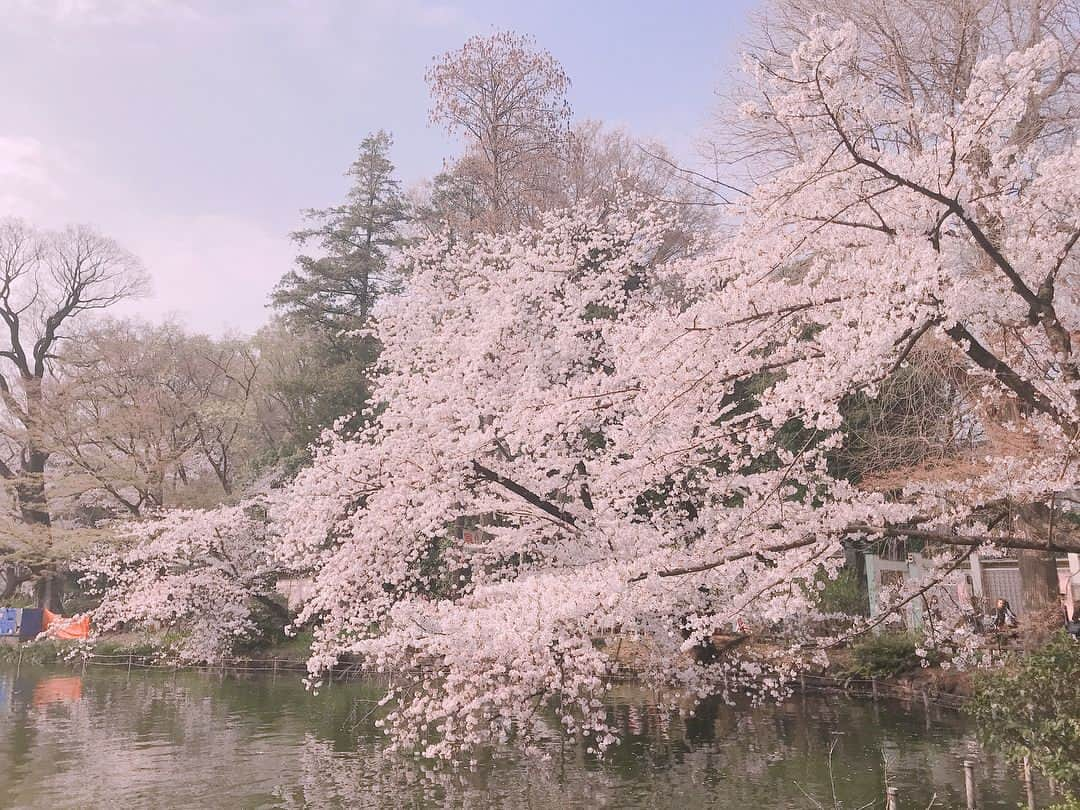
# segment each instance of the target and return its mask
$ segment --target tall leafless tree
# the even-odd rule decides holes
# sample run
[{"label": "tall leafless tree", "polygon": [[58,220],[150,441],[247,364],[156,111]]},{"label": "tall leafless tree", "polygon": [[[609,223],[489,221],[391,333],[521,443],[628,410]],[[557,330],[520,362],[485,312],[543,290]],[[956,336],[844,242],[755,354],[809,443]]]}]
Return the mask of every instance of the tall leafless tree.
[{"label": "tall leafless tree", "polygon": [[108,308],[141,290],[146,276],[138,259],[111,240],[86,227],[72,227],[57,233],[39,231],[16,219],[0,222],[0,368],[0,403],[3,407],[3,427],[9,456],[0,460],[0,476],[10,488],[19,520],[23,524],[29,570],[44,582],[42,600],[50,601],[50,584],[56,572],[51,546],[51,518],[46,489],[46,476],[50,453],[43,426],[49,410],[48,392],[55,359],[62,343],[72,335],[72,327],[88,313]]},{"label": "tall leafless tree", "polygon": [[526,222],[535,211],[538,202],[560,175],[557,159],[568,137],[571,111],[565,96],[571,82],[561,64],[548,52],[537,48],[530,37],[499,31],[493,35],[472,37],[459,49],[437,58],[426,75],[431,94],[431,121],[466,139],[466,153],[456,169],[481,189],[486,209],[483,215],[486,229],[500,230]]}]

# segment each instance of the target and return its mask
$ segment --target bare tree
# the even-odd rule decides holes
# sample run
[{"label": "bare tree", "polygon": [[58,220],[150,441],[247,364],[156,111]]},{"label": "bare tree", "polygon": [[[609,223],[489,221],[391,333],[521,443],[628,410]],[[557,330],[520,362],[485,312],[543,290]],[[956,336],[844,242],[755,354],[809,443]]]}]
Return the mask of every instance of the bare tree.
[{"label": "bare tree", "polygon": [[[105,309],[141,290],[146,275],[137,259],[111,240],[85,227],[73,227],[58,233],[41,232],[17,220],[0,221],[0,352],[0,403],[3,407],[6,445],[14,454],[0,462],[0,477],[11,487],[18,516],[43,547],[48,545],[51,520],[46,490],[46,469],[51,455],[44,432],[50,376],[60,346],[71,334],[72,324],[87,313]],[[46,592],[56,570],[47,554],[34,557],[34,573],[43,577]]]},{"label": "bare tree", "polygon": [[257,399],[260,355],[249,342],[242,340],[222,340],[209,343],[202,355],[194,358],[203,368],[201,379],[206,387],[206,396],[201,407],[194,414],[196,445],[202,459],[210,466],[226,497],[233,494],[241,450],[251,453],[253,449],[252,434],[257,426]]},{"label": "bare tree", "polygon": [[186,334],[173,323],[157,326],[125,321],[104,321],[85,331],[59,358],[64,373],[52,400],[56,405],[45,425],[52,450],[71,466],[64,487],[65,493],[85,499],[91,493],[103,494],[109,503],[136,517],[145,509],[165,506],[168,493],[179,479],[186,479],[185,461],[196,446],[195,414],[208,395],[208,387],[196,373],[188,373],[191,348]]},{"label": "bare tree", "polygon": [[626,207],[631,194],[644,204],[666,203],[678,209],[680,228],[671,234],[669,253],[682,250],[714,224],[715,186],[698,187],[691,173],[680,168],[662,143],[641,143],[624,130],[588,120],[573,123],[566,93],[571,83],[560,63],[528,37],[505,32],[471,38],[460,49],[438,57],[426,76],[431,90],[431,121],[464,138],[464,152],[433,179],[417,209],[419,223],[433,233],[447,229],[454,233],[504,232],[523,225],[536,225],[542,213],[577,204],[594,205],[601,213]]},{"label": "bare tree", "polygon": [[560,63],[549,52],[538,49],[530,37],[500,31],[492,35],[471,37],[460,49],[438,57],[425,75],[431,90],[431,120],[455,134],[466,135],[466,156],[456,170],[469,176],[481,192],[486,203],[487,229],[498,230],[528,221],[546,192],[559,178],[557,158],[567,137],[571,112],[565,96],[571,82]]},{"label": "bare tree", "polygon": [[58,361],[64,373],[53,396],[54,407],[45,427],[50,449],[70,468],[62,483],[64,493],[106,512],[115,507],[135,518],[166,507],[210,505],[231,496],[240,479],[252,473],[252,465],[281,439],[281,431],[265,412],[274,404],[258,402],[268,396],[260,378],[261,354],[254,341],[236,337],[214,338],[187,332],[179,325],[106,320],[85,331],[76,345],[69,346]]}]

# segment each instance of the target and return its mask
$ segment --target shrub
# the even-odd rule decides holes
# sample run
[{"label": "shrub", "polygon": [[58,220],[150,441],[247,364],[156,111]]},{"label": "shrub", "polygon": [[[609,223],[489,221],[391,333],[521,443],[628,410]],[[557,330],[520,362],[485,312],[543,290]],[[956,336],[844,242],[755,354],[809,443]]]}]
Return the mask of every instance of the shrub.
[{"label": "shrub", "polygon": [[922,660],[916,653],[917,643],[914,636],[904,633],[884,633],[864,636],[852,649],[854,666],[851,674],[866,677],[890,677],[921,668]]},{"label": "shrub", "polygon": [[811,594],[816,606],[823,613],[838,613],[850,616],[864,616],[868,613],[869,603],[863,580],[854,568],[845,566],[837,574],[836,578],[831,578],[820,568],[815,577],[815,582],[824,585],[821,589],[814,589]]},{"label": "shrub", "polygon": [[1080,799],[1080,706],[1080,644],[1063,632],[1059,632],[1045,645],[1027,656],[1013,659],[1006,669],[982,674],[976,680],[973,698],[968,709],[978,723],[980,735],[987,746],[1000,751],[1011,761],[1020,762],[1026,757],[1043,773],[1053,778],[1071,794],[1072,806]]}]

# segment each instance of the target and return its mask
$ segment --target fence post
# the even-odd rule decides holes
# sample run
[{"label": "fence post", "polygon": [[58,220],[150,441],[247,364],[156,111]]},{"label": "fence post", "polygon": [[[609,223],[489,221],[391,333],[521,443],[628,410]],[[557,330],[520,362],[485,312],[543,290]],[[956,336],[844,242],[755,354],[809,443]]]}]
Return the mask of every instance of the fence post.
[{"label": "fence post", "polygon": [[871,679],[872,696],[875,701],[878,699],[878,683],[876,677],[872,676]]},{"label": "fence post", "polygon": [[132,667],[133,654],[129,652],[128,658],[127,675],[130,676]]},{"label": "fence post", "polygon": [[886,790],[886,810],[898,810],[898,789],[895,787],[888,787]]},{"label": "fence post", "polygon": [[963,763],[965,779],[966,804],[967,810],[976,810],[975,780],[974,771],[974,763],[970,760],[965,759]]},{"label": "fence post", "polygon": [[1029,758],[1024,756],[1023,763],[1023,775],[1027,797],[1028,810],[1037,810],[1032,772]]}]

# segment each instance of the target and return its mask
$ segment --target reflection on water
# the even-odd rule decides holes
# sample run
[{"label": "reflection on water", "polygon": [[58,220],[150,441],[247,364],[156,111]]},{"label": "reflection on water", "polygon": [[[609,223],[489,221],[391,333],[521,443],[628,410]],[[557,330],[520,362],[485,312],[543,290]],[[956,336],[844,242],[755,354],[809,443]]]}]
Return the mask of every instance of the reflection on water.
[{"label": "reflection on water", "polygon": [[[293,678],[234,678],[202,673],[148,673],[89,668],[85,674],[24,668],[18,673],[0,669],[0,806],[34,808],[152,807],[247,808],[442,807],[555,807],[814,808],[808,796],[830,803],[829,748],[838,797],[846,807],[880,806],[883,759],[905,807],[925,808],[936,793],[939,807],[963,806],[962,757],[977,753],[965,720],[952,713],[823,697],[794,698],[783,706],[736,710],[708,704],[685,720],[649,705],[643,695],[628,688],[613,695],[611,709],[625,741],[599,763],[571,741],[550,740],[545,758],[498,757],[455,769],[386,754],[368,713],[380,690],[376,684],[335,685],[315,698]],[[1014,808],[1019,798],[1016,776],[995,759],[979,756],[980,808]]]},{"label": "reflection on water", "polygon": [[37,683],[34,688],[32,701],[34,706],[40,707],[53,702],[69,703],[79,701],[82,695],[82,676],[52,676],[44,678]]}]

